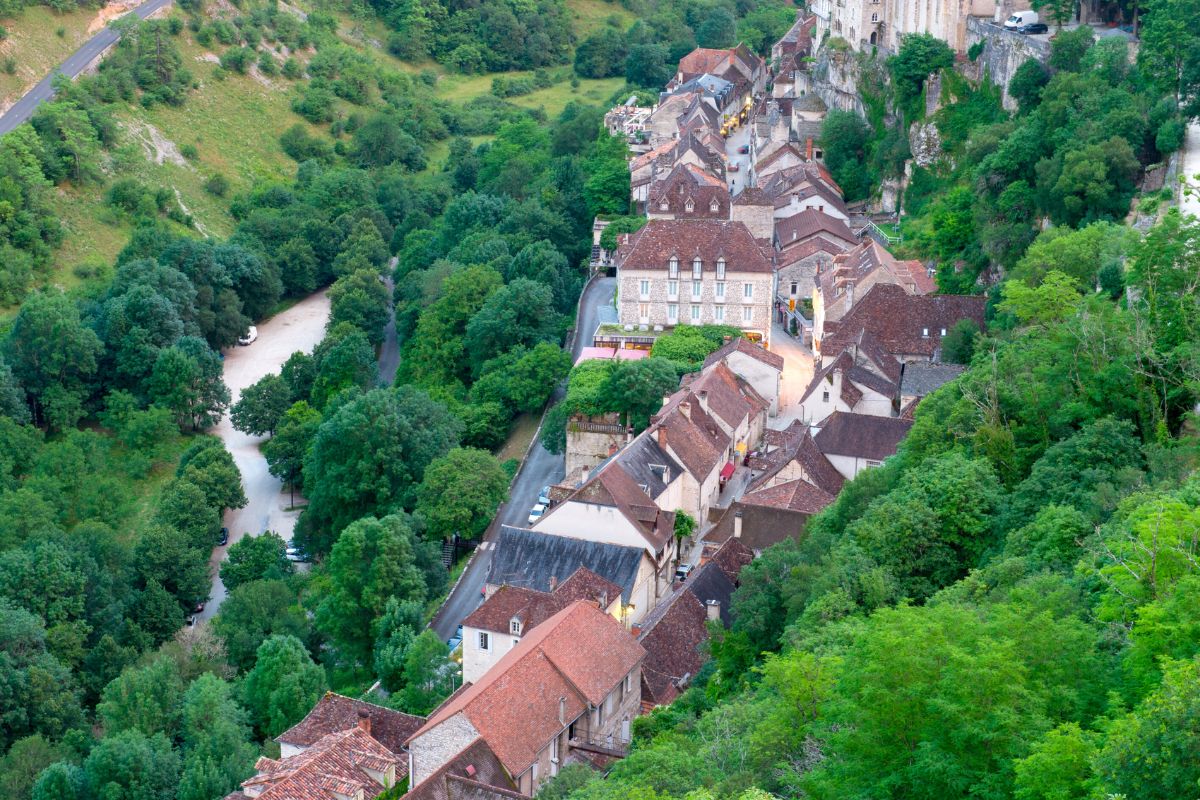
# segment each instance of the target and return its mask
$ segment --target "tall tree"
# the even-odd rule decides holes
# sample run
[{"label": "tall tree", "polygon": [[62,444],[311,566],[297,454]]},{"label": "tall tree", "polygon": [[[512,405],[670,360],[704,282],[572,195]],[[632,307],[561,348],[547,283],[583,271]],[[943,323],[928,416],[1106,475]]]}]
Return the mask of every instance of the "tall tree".
[{"label": "tall tree", "polygon": [[210,673],[204,673],[187,688],[182,700],[182,768],[177,800],[209,800],[235,790],[241,781],[253,774],[256,749],[249,740],[250,731],[246,723],[246,712],[235,702],[230,685]]},{"label": "tall tree", "polygon": [[242,685],[242,695],[257,730],[263,735],[272,737],[281,733],[306,715],[325,690],[326,682],[323,670],[314,663],[300,641],[293,636],[273,635],[258,648],[254,667],[247,675]]},{"label": "tall tree", "polygon": [[231,409],[231,420],[235,429],[257,437],[266,434],[273,435],[281,419],[292,404],[290,387],[280,375],[270,374],[243,390],[239,399]]},{"label": "tall tree", "polygon": [[417,491],[417,511],[426,521],[429,536],[442,539],[456,533],[466,539],[476,538],[486,528],[499,505],[507,498],[509,479],[496,458],[486,451],[473,448],[455,448],[442,457],[431,462]]}]

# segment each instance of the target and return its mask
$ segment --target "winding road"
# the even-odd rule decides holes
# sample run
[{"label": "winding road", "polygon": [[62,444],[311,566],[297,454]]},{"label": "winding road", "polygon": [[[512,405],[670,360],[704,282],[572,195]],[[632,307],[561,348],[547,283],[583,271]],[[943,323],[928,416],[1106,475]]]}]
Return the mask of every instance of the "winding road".
[{"label": "winding road", "polygon": [[[564,460],[562,455],[553,455],[537,441],[531,449],[520,470],[512,487],[509,500],[501,506],[494,521],[485,534],[485,541],[475,553],[468,567],[430,625],[443,641],[449,639],[461,623],[480,603],[493,552],[494,541],[501,525],[527,527],[528,514],[542,487],[562,480],[564,476]],[[611,302],[616,290],[616,278],[603,277],[589,283],[580,304],[576,338],[572,350],[574,358],[578,358],[584,347],[590,345],[598,323],[597,306]],[[561,399],[561,388],[555,399]]]},{"label": "winding road", "polygon": [[[326,292],[322,290],[306,298],[290,308],[258,324],[258,340],[248,347],[235,347],[225,351],[223,378],[231,391],[231,403],[236,403],[244,389],[269,374],[278,373],[283,364],[296,351],[311,352],[324,336],[330,305]],[[267,530],[278,532],[285,540],[289,539],[300,512],[289,510],[291,499],[282,489],[282,482],[270,473],[258,445],[267,437],[250,436],[234,429],[227,413],[211,432],[222,439],[241,473],[247,504],[244,508],[227,510],[223,522],[230,532],[229,546],[246,535],[257,536]],[[226,556],[228,546],[214,548],[210,561],[211,587],[208,604],[198,617],[205,621],[214,615],[227,595],[219,576],[219,566]]]},{"label": "winding road", "polygon": [[[52,99],[55,94],[53,83],[55,76],[62,73],[73,80],[119,39],[119,35],[110,27],[106,27],[97,33],[17,101],[0,116],[0,135],[7,133],[30,118],[41,104]],[[128,12],[144,19],[170,5],[174,0],[149,0]]]}]

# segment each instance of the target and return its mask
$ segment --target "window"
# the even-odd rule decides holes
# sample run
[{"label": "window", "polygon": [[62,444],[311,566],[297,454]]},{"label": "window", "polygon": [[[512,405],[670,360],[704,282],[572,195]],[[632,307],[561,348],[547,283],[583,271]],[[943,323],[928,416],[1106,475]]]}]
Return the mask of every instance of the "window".
[{"label": "window", "polygon": [[871,16],[871,22],[873,23],[877,23],[878,21],[878,14],[874,12]]},{"label": "window", "polygon": [[725,297],[725,282],[717,282],[715,285],[715,295],[717,299],[717,302],[723,302]]},{"label": "window", "polygon": [[668,295],[670,298],[674,298],[678,296],[678,280],[668,280]]},{"label": "window", "polygon": [[659,208],[661,211],[665,211],[669,210],[669,204],[668,200],[664,198],[659,204]]},{"label": "window", "polygon": [[640,303],[638,307],[639,313],[639,319],[642,324],[648,323],[649,317],[649,304],[645,303]]},{"label": "window", "polygon": [[753,299],[754,293],[754,288],[752,283],[743,283],[743,297],[747,299]]},{"label": "window", "polygon": [[678,277],[679,267],[679,263],[678,258],[672,257],[669,262],[669,273],[670,277],[674,278]]},{"label": "window", "polygon": [[678,321],[678,304],[672,303],[668,305],[668,321],[673,324]]},{"label": "window", "polygon": [[822,402],[828,403],[830,395],[828,390],[824,390],[822,397]]},{"label": "window", "polygon": [[700,318],[700,305],[696,304],[691,305],[690,314],[692,320],[697,322]]},{"label": "window", "polygon": [[753,318],[753,307],[749,306],[744,306],[742,316],[744,322],[751,322]]},{"label": "window", "polygon": [[720,258],[717,262],[716,271],[716,276],[718,280],[724,280],[725,276],[726,263],[724,259]]},{"label": "window", "polygon": [[688,199],[685,204],[685,208],[686,212],[690,213],[694,211],[694,202],[690,199]]},{"label": "window", "polygon": [[941,328],[940,336],[945,337],[947,334],[947,329],[945,328]]},{"label": "window", "polygon": [[639,290],[640,288],[640,294],[642,298],[648,298],[649,294],[649,287],[650,283],[649,280],[642,279],[640,282]]},{"label": "window", "polygon": [[928,338],[929,336],[929,329],[927,328],[923,328],[922,333],[922,337],[924,338]]},{"label": "window", "polygon": [[714,199],[710,204],[710,212],[715,213],[719,212],[719,205],[718,201]]},{"label": "window", "polygon": [[478,635],[479,649],[486,651],[490,649],[490,634],[486,632],[480,632]]},{"label": "window", "polygon": [[521,623],[518,619],[514,619],[510,621],[510,631],[512,634],[519,635],[521,634]]},{"label": "window", "polygon": [[716,305],[714,309],[714,317],[716,321],[720,322],[724,320],[725,307],[720,305]]},{"label": "window", "polygon": [[702,260],[698,257],[694,259],[692,267],[693,279],[699,279],[702,277]]},{"label": "window", "polygon": [[702,286],[702,282],[699,280],[692,280],[692,291],[691,293],[693,298],[698,298],[701,296]]},{"label": "window", "polygon": [[798,282],[792,281],[790,285],[790,295],[793,296],[797,295],[798,291]]},{"label": "window", "polygon": [[633,683],[633,675],[631,671],[625,678],[625,689],[627,692],[632,691]]}]

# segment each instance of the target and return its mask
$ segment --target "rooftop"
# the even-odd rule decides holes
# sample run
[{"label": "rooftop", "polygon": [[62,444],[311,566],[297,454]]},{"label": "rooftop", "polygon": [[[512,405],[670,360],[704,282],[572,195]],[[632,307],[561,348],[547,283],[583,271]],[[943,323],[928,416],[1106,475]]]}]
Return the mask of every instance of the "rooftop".
[{"label": "rooftop", "polygon": [[366,712],[370,720],[372,736],[385,747],[395,752],[399,752],[407,738],[424,723],[424,719],[388,708],[327,691],[309,713],[298,723],[277,737],[274,741],[301,747],[309,747],[328,734],[346,730],[357,725],[360,713]]},{"label": "rooftop", "polygon": [[568,580],[581,566],[620,587],[623,601],[628,604],[644,552],[641,548],[593,542],[502,525],[493,553],[487,584],[497,586],[506,584],[549,592],[552,586]]},{"label": "rooftop", "polygon": [[825,454],[846,456],[881,461],[895,454],[899,445],[912,425],[912,420],[836,411],[827,418],[813,439]]}]

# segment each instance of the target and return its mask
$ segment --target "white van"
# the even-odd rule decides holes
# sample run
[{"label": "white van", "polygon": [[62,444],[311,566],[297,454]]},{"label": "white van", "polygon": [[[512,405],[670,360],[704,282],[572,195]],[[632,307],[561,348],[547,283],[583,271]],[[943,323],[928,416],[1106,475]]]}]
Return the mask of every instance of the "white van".
[{"label": "white van", "polygon": [[248,346],[257,340],[258,334],[256,326],[251,325],[243,336],[238,339],[238,344],[242,346]]},{"label": "white van", "polygon": [[1039,20],[1037,12],[1032,10],[1018,11],[1013,14],[1004,22],[1003,27],[1007,29],[1014,30],[1029,24],[1037,23]]}]

